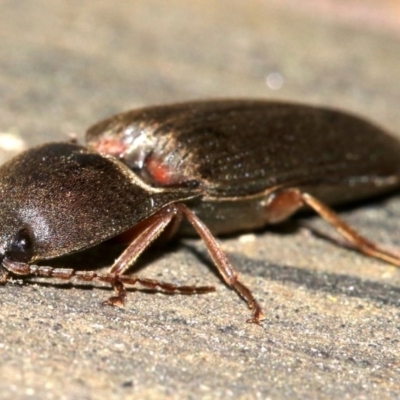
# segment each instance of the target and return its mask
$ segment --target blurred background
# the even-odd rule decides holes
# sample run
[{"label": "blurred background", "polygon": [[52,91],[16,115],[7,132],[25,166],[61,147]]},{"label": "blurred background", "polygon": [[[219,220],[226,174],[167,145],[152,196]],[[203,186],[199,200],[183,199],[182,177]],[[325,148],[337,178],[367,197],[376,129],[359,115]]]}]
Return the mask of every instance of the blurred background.
[{"label": "blurred background", "polygon": [[397,108],[400,93],[399,70],[400,3],[394,0],[348,0],[344,1],[320,0],[221,0],[124,1],[117,5],[110,1],[85,2],[74,0],[66,2],[23,1],[1,1],[0,91],[1,95],[0,122],[2,130],[17,133],[31,144],[62,137],[71,131],[81,136],[87,126],[101,118],[123,110],[146,104],[170,102],[196,98],[223,97],[255,97],[290,100],[335,106],[365,114],[393,128],[400,126]]},{"label": "blurred background", "polygon": [[[123,311],[98,307],[109,293],[102,290],[61,289],[50,285],[9,285],[0,288],[0,376],[0,397],[9,398],[111,399],[116,398],[320,398],[397,398],[399,392],[399,274],[394,268],[341,249],[300,230],[286,236],[275,232],[224,240],[224,248],[234,257],[237,267],[269,312],[263,327],[246,326],[247,308],[191,252],[181,248],[155,261],[152,276],[169,281],[179,279],[218,285],[217,294],[196,297],[156,296],[132,292],[132,300]],[[396,0],[209,0],[43,1],[0,0],[0,162],[4,161],[25,148],[48,141],[65,140],[75,133],[82,143],[86,127],[114,113],[140,106],[204,98],[251,97],[294,101],[342,108],[368,117],[400,137],[400,2]],[[347,217],[371,237],[398,247],[400,203],[396,198],[348,213]],[[204,252],[202,244],[195,240],[192,245]]]}]

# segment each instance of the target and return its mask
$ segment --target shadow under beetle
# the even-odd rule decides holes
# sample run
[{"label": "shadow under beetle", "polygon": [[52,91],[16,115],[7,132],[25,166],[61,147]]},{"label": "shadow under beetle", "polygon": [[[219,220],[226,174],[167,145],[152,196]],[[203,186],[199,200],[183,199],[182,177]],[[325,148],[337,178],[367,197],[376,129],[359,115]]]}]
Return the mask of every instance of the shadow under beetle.
[{"label": "shadow under beetle", "polygon": [[[122,305],[126,297],[125,285],[140,284],[170,292],[197,293],[212,291],[213,287],[180,286],[125,274],[129,268],[146,248],[163,232],[187,234],[197,232],[203,240],[224,281],[241,295],[252,310],[251,322],[258,323],[264,316],[262,309],[249,288],[242,282],[214,235],[250,230],[285,220],[301,208],[308,206],[333,226],[356,250],[400,267],[400,257],[363,238],[327,206],[360,199],[390,191],[400,185],[400,142],[369,122],[339,111],[296,104],[250,100],[228,100],[224,101],[202,101],[144,108],[119,114],[92,126],[87,132],[87,147],[69,143],[50,143],[26,151],[0,167],[0,255],[1,259],[0,282],[6,282],[9,277],[32,275],[89,281],[96,280],[110,283],[117,293],[105,303]],[[41,266],[33,263],[79,251],[126,232],[134,226],[137,234],[107,273]]]}]

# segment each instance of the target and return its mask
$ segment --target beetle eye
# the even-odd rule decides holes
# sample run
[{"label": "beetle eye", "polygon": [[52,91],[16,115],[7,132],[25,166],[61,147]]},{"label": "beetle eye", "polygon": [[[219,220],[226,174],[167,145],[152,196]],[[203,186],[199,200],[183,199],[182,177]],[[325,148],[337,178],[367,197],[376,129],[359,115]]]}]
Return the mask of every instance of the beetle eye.
[{"label": "beetle eye", "polygon": [[7,258],[8,258],[14,261],[21,262],[28,262],[32,258],[34,249],[33,242],[33,238],[27,228],[22,228],[17,234],[11,244],[10,249],[7,253]]}]

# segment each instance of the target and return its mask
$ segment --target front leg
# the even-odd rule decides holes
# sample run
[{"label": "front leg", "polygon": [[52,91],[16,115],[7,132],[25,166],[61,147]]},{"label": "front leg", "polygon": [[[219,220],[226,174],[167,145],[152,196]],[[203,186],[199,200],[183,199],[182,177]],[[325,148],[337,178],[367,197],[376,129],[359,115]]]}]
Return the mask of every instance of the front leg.
[{"label": "front leg", "polygon": [[[172,221],[177,218],[177,209],[173,206],[162,208],[160,211],[141,222],[140,227],[141,230],[121,255],[110,268],[109,273],[118,276],[122,275],[135,263],[137,259],[148,246],[155,240],[156,240]],[[126,291],[123,284],[120,280],[117,279],[111,283],[117,295],[111,297],[102,304],[121,306],[125,303],[126,297]]]}]

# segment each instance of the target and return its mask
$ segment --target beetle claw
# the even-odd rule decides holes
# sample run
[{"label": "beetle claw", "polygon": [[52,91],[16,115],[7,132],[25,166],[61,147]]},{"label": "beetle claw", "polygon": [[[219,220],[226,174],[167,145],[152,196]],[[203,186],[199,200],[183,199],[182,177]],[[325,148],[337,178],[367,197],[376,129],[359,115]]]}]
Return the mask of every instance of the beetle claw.
[{"label": "beetle claw", "polygon": [[102,305],[108,305],[112,306],[123,307],[125,303],[127,294],[124,286],[122,282],[120,282],[116,277],[116,281],[111,284],[116,292],[116,296],[113,296],[103,302]]},{"label": "beetle claw", "polygon": [[119,295],[117,296],[113,296],[106,300],[102,302],[103,307],[104,306],[123,307],[125,303],[125,300],[126,296]]},{"label": "beetle claw", "polygon": [[254,310],[252,318],[247,319],[246,322],[247,323],[251,323],[255,324],[260,325],[263,319],[264,321],[265,317],[265,316],[262,310],[258,304],[255,304],[255,310]]}]

